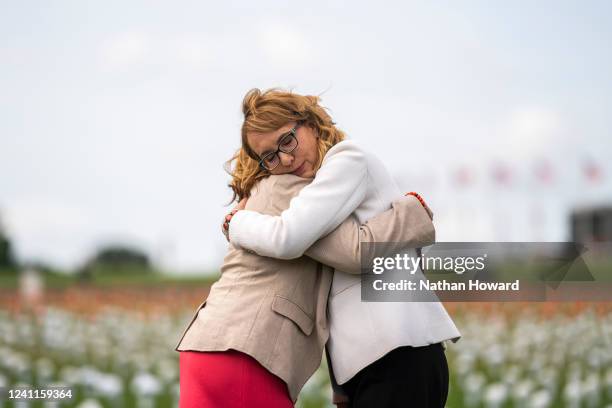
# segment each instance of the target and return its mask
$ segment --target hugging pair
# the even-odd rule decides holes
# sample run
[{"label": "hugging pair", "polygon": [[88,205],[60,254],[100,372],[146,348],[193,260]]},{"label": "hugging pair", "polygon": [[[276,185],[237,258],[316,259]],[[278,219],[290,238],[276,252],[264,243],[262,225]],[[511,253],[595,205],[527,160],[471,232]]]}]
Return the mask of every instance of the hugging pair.
[{"label": "hugging pair", "polygon": [[253,88],[243,99],[242,146],[230,161],[231,187],[239,203],[224,221],[222,228],[230,243],[221,271],[221,277],[212,286],[207,300],[199,306],[176,348],[180,353],[180,407],[292,407],[304,384],[319,366],[325,348],[336,405],[355,407],[402,407],[409,403],[419,407],[444,407],[448,391],[448,369],[443,345],[445,340],[458,341],[460,334],[440,302],[361,302],[361,244],[365,242],[400,242],[412,252],[435,241],[435,233],[428,207],[414,195],[404,197],[381,161],[345,136],[319,104],[319,98],[273,89],[263,92]]}]

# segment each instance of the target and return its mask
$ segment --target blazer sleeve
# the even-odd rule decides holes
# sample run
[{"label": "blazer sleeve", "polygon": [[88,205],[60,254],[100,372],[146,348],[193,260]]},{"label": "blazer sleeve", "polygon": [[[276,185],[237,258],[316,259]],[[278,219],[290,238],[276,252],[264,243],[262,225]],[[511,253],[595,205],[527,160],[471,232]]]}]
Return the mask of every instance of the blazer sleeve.
[{"label": "blazer sleeve", "polygon": [[251,250],[260,255],[283,259],[291,259],[299,257],[318,239],[332,231],[354,211],[364,199],[367,191],[367,162],[363,152],[353,141],[343,141],[333,146],[327,153],[313,181],[301,190],[290,202],[289,207],[278,216],[268,215],[246,210],[238,211],[231,220],[229,231],[230,242],[237,247]]},{"label": "blazer sleeve", "polygon": [[390,209],[370,219],[360,226],[357,219],[352,215],[325,237],[317,241],[306,251],[305,255],[343,272],[354,274],[361,274],[362,256],[364,265],[368,266],[371,256],[383,256],[379,247],[374,255],[373,246],[361,246],[365,243],[380,242],[386,243],[383,247],[385,256],[398,252],[403,248],[418,248],[435,244],[435,229],[429,214],[417,199],[413,196],[405,196],[393,202]]}]

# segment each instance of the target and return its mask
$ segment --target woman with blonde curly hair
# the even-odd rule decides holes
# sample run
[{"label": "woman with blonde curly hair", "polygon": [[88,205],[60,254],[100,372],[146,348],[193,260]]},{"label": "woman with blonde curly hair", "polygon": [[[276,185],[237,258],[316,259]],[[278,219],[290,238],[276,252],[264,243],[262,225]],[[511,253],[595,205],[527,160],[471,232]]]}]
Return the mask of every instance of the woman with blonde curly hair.
[{"label": "woman with blonde curly hair", "polygon": [[[290,172],[304,178],[313,177],[316,170],[320,167],[325,155],[330,148],[346,138],[344,132],[337,128],[328,113],[318,103],[318,97],[312,96],[303,96],[273,88],[264,94],[258,89],[252,89],[246,95],[243,101],[242,111],[245,119],[241,131],[241,138],[242,146],[232,158],[227,162],[232,179],[230,186],[234,194],[233,200],[246,198],[257,180],[276,174],[286,174],[282,166],[272,170],[268,170],[260,165],[260,157],[253,149],[258,147],[261,138],[253,138],[254,146],[249,145],[248,134],[264,133],[277,130],[291,122],[295,122],[298,127],[303,125],[312,130],[311,137],[306,137],[301,140],[303,148],[298,151],[308,156],[304,160],[306,164],[305,168]],[[260,102],[267,99],[273,101],[266,106]]]}]

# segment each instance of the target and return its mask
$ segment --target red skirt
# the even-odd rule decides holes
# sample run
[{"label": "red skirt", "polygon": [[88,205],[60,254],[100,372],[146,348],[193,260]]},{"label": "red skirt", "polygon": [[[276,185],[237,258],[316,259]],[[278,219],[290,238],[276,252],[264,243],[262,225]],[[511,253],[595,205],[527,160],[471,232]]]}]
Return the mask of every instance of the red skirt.
[{"label": "red skirt", "polygon": [[180,385],[179,408],[215,408],[219,407],[228,408],[288,408],[293,407],[285,382],[278,377],[268,371],[253,358],[247,354],[233,350],[218,352],[180,351],[179,363],[180,369]]}]

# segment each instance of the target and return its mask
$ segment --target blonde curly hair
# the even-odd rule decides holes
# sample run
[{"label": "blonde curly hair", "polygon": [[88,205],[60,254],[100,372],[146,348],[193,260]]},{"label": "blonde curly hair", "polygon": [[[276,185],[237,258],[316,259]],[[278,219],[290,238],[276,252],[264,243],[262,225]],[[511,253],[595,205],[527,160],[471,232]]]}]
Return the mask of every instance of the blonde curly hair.
[{"label": "blonde curly hair", "polygon": [[242,111],[244,115],[244,119],[241,129],[241,146],[230,160],[225,163],[225,169],[231,175],[232,179],[228,186],[233,190],[233,196],[230,202],[237,201],[249,196],[251,189],[257,181],[271,174],[259,166],[259,158],[248,145],[247,134],[251,132],[264,133],[275,131],[292,121],[299,122],[306,126],[313,128],[318,137],[318,154],[315,170],[319,169],[326,153],[333,146],[346,138],[345,133],[336,127],[330,116],[323,107],[319,105],[320,96],[301,95],[278,88],[272,88],[263,92],[257,88],[247,91],[242,103]]}]

